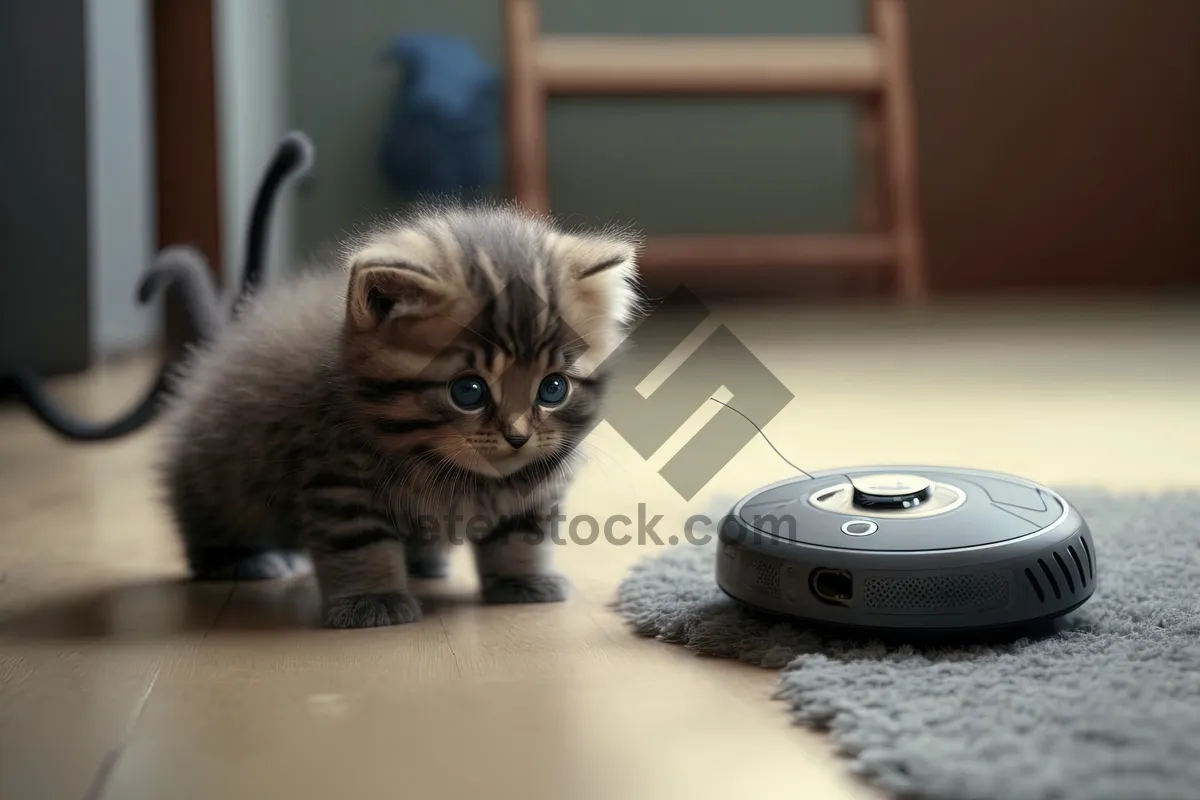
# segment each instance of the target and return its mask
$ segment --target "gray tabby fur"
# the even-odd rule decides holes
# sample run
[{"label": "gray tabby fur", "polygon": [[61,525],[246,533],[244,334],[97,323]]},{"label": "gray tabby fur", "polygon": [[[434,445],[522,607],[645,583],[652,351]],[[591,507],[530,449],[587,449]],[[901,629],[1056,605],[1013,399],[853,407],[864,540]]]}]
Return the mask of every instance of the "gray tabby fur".
[{"label": "gray tabby fur", "polygon": [[[422,613],[407,578],[444,575],[449,545],[472,546],[485,602],[551,602],[565,599],[569,584],[554,568],[547,525],[571,480],[581,441],[599,420],[609,364],[603,362],[640,309],[635,291],[637,240],[626,233],[565,231],[506,205],[429,209],[377,227],[343,248],[340,263],[298,274],[254,295],[215,340],[194,353],[175,380],[172,405],[165,414],[161,474],[167,500],[196,580],[271,579],[315,569],[326,626],[368,627],[417,621]],[[482,410],[460,410],[450,400],[448,384],[462,375],[480,376],[488,385],[492,401]],[[566,376],[571,390],[560,406],[538,403],[540,381],[552,373]],[[529,440],[517,449],[505,437]]]}]

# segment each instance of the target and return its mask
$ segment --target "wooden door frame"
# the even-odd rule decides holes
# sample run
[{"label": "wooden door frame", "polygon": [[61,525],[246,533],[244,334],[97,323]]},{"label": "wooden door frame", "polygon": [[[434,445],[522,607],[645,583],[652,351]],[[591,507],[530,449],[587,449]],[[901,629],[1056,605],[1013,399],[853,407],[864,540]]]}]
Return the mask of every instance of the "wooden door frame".
[{"label": "wooden door frame", "polygon": [[[217,77],[214,0],[149,0],[153,57],[153,70],[156,164],[157,248],[187,244],[199,249],[211,266],[219,286],[226,270],[223,262]],[[167,358],[176,358],[194,334],[179,298],[172,291],[166,301],[164,344]]]}]

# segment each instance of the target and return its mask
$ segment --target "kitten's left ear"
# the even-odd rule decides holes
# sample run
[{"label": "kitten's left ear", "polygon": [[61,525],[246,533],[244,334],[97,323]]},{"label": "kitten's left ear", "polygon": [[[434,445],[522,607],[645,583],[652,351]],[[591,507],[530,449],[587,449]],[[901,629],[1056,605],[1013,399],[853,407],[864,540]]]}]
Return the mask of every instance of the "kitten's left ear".
[{"label": "kitten's left ear", "polygon": [[637,294],[634,288],[638,277],[637,264],[638,248],[636,242],[624,239],[599,236],[589,237],[574,237],[567,237],[564,248],[569,266],[570,289],[577,303],[587,307],[589,316],[599,316],[624,324],[628,323],[638,310]]},{"label": "kitten's left ear", "polygon": [[408,263],[381,263],[377,261],[364,260],[354,263],[351,267],[347,305],[348,316],[360,329],[374,329],[393,319],[422,319],[437,313],[448,299],[446,288],[436,274],[421,265]]}]

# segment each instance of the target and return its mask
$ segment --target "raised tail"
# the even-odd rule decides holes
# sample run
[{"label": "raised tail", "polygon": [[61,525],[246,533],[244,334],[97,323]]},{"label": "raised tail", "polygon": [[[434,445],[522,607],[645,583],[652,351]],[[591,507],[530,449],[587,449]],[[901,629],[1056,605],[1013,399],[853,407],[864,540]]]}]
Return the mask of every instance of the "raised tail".
[{"label": "raised tail", "polygon": [[[172,285],[178,286],[188,316],[196,333],[194,344],[202,344],[216,337],[242,301],[262,283],[271,214],[280,190],[287,179],[310,170],[314,161],[314,147],[304,133],[290,132],[280,143],[258,187],[247,234],[244,266],[241,282],[227,312],[209,265],[200,252],[188,246],[170,246],[160,252],[138,286],[137,299],[143,305],[158,297]],[[58,407],[45,389],[41,377],[27,369],[18,369],[10,380],[18,394],[41,421],[59,435],[75,441],[92,442],[116,439],[134,432],[148,424],[159,414],[162,400],[169,390],[173,365],[167,364],[160,369],[155,380],[133,407],[115,420],[97,423],[78,418]]]},{"label": "raised tail", "polygon": [[[305,134],[295,131],[287,134],[282,140],[260,184],[251,213],[239,295],[239,300],[247,297],[261,282],[266,260],[265,256],[272,213],[282,185],[290,178],[308,173],[314,164],[315,154],[312,142]],[[235,315],[239,307],[235,301],[231,312]]]}]

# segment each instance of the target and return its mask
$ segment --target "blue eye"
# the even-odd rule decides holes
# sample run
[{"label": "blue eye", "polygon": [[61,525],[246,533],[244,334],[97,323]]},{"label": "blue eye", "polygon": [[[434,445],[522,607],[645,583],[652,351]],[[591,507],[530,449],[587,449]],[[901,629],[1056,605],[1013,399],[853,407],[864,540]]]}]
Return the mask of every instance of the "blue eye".
[{"label": "blue eye", "polygon": [[538,402],[545,406],[557,406],[566,398],[568,390],[568,382],[562,375],[554,374],[543,379],[538,392]]},{"label": "blue eye", "polygon": [[452,402],[462,410],[471,411],[481,408],[487,403],[489,394],[486,383],[480,378],[472,376],[455,379],[450,385],[450,395]]}]

